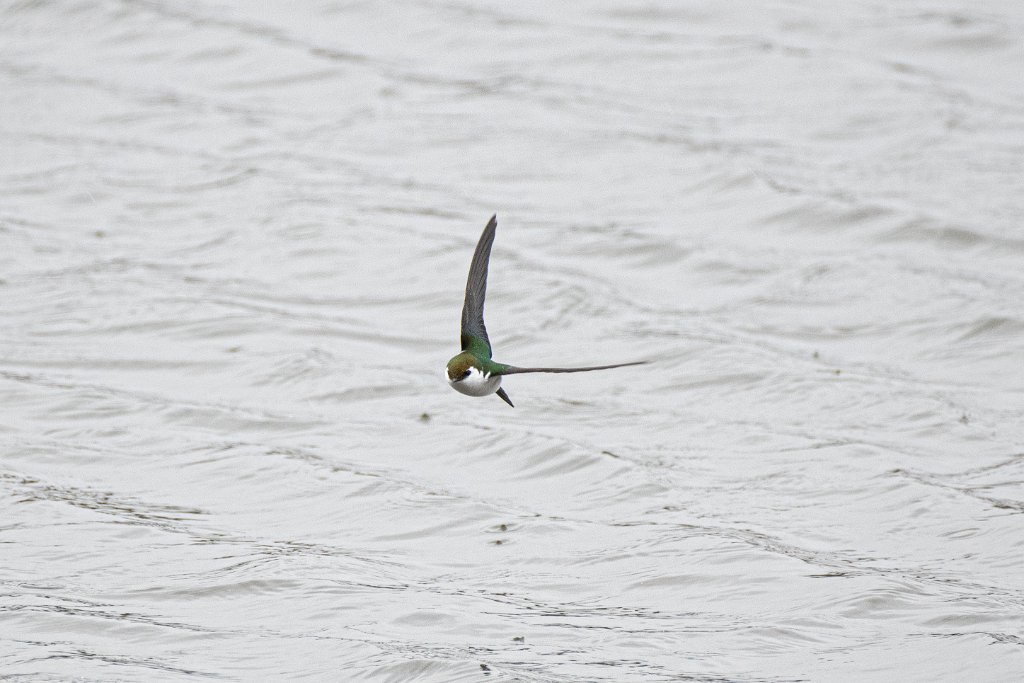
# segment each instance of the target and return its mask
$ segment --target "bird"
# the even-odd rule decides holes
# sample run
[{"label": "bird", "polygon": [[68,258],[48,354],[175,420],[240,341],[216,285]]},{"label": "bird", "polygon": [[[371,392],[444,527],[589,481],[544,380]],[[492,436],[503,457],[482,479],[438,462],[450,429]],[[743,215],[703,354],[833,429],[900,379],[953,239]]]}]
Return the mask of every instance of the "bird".
[{"label": "bird", "polygon": [[497,362],[492,359],[492,350],[483,317],[490,253],[496,232],[497,222],[495,214],[486,225],[476,246],[469,271],[461,320],[461,352],[449,360],[446,367],[446,377],[451,387],[464,395],[479,397],[495,394],[510,406],[515,407],[508,395],[501,386],[502,378],[507,375],[531,373],[566,373],[585,372],[640,365],[648,361],[637,361],[597,366],[566,368],[536,367],[520,367]]}]

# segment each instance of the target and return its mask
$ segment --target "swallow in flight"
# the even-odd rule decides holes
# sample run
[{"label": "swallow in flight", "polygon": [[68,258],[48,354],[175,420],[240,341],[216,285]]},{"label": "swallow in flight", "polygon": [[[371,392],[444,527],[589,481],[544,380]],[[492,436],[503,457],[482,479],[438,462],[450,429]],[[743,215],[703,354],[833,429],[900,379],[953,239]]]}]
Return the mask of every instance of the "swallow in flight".
[{"label": "swallow in flight", "polygon": [[492,216],[485,228],[476,247],[469,272],[461,321],[461,352],[448,361],[446,374],[449,384],[457,391],[466,395],[480,397],[495,393],[509,405],[514,407],[508,395],[501,386],[502,377],[506,375],[529,373],[574,373],[638,365],[646,363],[642,361],[588,367],[566,368],[528,368],[502,364],[492,360],[492,351],[484,322],[483,314],[489,258],[496,230],[496,216]]}]

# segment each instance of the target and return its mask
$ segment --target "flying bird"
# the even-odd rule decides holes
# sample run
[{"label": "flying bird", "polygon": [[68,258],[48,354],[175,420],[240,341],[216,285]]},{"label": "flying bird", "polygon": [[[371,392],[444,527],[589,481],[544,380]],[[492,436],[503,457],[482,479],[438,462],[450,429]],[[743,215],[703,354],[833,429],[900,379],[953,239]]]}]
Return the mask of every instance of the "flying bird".
[{"label": "flying bird", "polygon": [[642,361],[588,367],[566,368],[525,368],[499,363],[492,360],[492,350],[484,323],[483,313],[490,253],[496,230],[496,214],[486,225],[475,249],[469,272],[461,321],[461,352],[448,361],[446,373],[449,384],[457,391],[466,395],[480,397],[495,393],[510,406],[514,406],[505,390],[501,387],[502,377],[506,375],[529,373],[574,373],[638,365],[646,363]]}]

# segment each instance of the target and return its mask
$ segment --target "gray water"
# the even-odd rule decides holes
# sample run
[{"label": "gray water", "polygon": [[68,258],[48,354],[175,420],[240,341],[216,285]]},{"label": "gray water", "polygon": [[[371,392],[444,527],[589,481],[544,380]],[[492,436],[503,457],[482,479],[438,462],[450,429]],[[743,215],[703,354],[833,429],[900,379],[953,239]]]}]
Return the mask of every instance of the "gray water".
[{"label": "gray water", "polygon": [[[1019,1],[419,3],[70,0],[0,3],[0,678],[146,681],[311,679],[380,681],[1019,680],[1024,667],[1024,8]],[[511,376],[504,384],[517,407],[452,392],[441,375],[455,351],[466,271],[479,231],[498,212],[486,319],[498,360],[523,365],[571,365],[650,359],[651,365],[596,374]]]}]

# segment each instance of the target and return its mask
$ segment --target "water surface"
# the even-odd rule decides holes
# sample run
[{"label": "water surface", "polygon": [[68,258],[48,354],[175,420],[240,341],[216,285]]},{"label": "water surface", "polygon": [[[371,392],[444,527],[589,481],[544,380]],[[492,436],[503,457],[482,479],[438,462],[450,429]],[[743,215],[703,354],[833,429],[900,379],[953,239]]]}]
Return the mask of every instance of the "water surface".
[{"label": "water surface", "polygon": [[[1024,669],[1024,84],[1024,12],[1016,2],[695,3],[281,3],[82,0],[0,4],[0,676],[33,680],[657,681],[662,680],[1017,680]],[[451,392],[441,375],[456,346],[461,297],[473,245],[490,214],[499,213],[486,318],[498,360],[525,365],[593,364],[647,358],[653,365],[587,375],[510,377],[504,384],[517,407]]]}]

